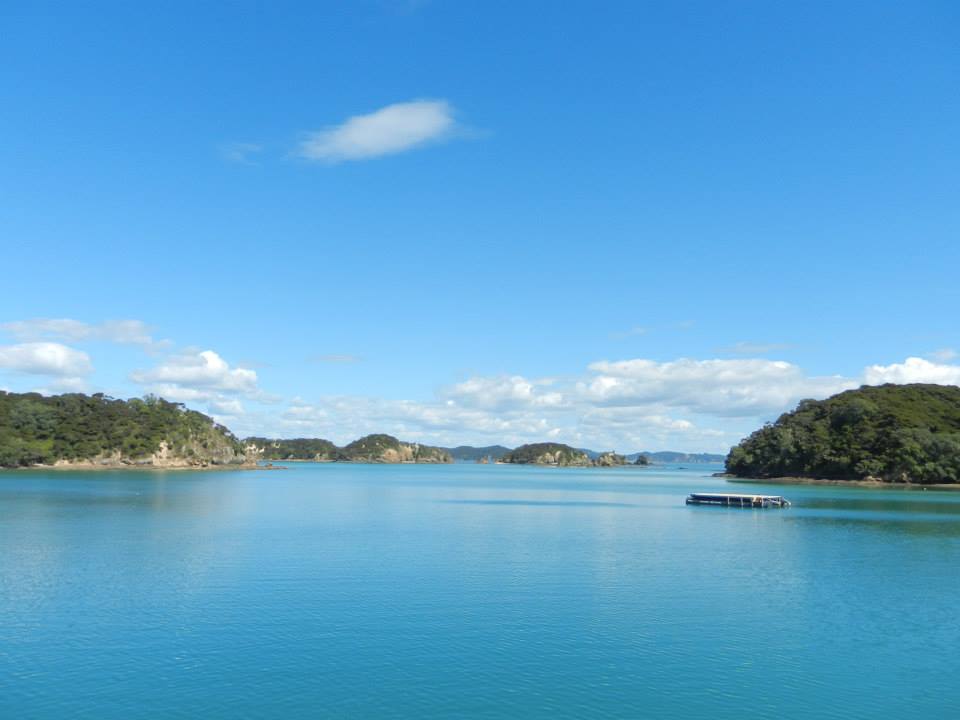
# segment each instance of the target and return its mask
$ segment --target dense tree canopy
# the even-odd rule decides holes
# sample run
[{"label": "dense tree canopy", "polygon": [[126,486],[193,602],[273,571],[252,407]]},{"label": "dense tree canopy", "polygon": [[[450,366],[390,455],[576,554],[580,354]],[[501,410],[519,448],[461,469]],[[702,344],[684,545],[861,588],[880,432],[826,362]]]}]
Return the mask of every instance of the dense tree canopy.
[{"label": "dense tree canopy", "polygon": [[124,458],[142,458],[157,452],[164,441],[174,453],[201,458],[207,453],[225,449],[242,456],[243,447],[228,430],[205,415],[153,396],[140,399],[120,400],[101,395],[68,394],[56,396],[45,396],[35,393],[20,394],[0,392],[0,466],[11,467],[50,464],[59,460],[86,460],[117,452]]},{"label": "dense tree canopy", "polygon": [[860,479],[871,477],[891,482],[938,483],[960,483],[960,387],[925,384],[897,385],[889,384],[844,392],[822,401],[805,400],[792,412],[784,414],[774,423],[759,429],[731,450],[726,462],[727,472],[744,477],[798,476],[829,479]]}]

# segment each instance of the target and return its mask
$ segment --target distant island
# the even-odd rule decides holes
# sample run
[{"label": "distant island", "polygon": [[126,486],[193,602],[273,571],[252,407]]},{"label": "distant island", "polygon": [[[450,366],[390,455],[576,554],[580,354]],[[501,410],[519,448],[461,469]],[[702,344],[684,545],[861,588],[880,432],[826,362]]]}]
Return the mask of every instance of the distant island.
[{"label": "distant island", "polygon": [[587,452],[561,443],[552,443],[548,442],[523,445],[503,455],[497,462],[512,464],[526,464],[545,465],[563,467],[608,467],[621,466],[629,464],[640,465],[650,464],[646,457],[642,455],[631,464],[625,456],[619,455],[614,452],[599,453],[594,460]]},{"label": "distant island", "polygon": [[264,460],[301,460],[319,462],[398,463],[450,463],[454,460],[445,449],[417,443],[403,442],[392,436],[384,434],[371,434],[354,441],[343,447],[338,447],[329,440],[301,438],[288,440],[251,437],[245,440],[249,452]]},{"label": "distant island", "polygon": [[493,461],[498,460],[506,454],[512,449],[502,445],[497,445],[478,447],[462,445],[461,446],[441,448],[450,454],[455,461],[466,462],[478,462],[482,460]]},{"label": "distant island", "polygon": [[726,460],[726,470],[731,475],[744,478],[770,478],[789,477],[831,480],[854,480],[893,483],[952,484],[960,482],[960,387],[929,384],[866,386],[838,394],[822,401],[805,400],[793,411],[780,416],[777,421],[758,430],[732,449]]},{"label": "distant island", "polygon": [[[624,456],[628,464],[643,465],[657,463],[677,463],[698,464],[705,463],[722,464],[727,456],[720,454],[698,453],[686,453],[670,451],[651,452],[647,451],[631,453]],[[479,447],[463,445],[443,448],[458,462],[477,462],[481,461],[496,462],[512,450],[511,448],[501,445]],[[575,448],[579,451],[584,453],[592,460],[597,461],[604,453],[584,448]]]},{"label": "distant island", "polygon": [[528,444],[512,449],[502,445],[441,447],[404,441],[387,434],[370,434],[341,447],[323,438],[272,439],[255,435],[240,441],[231,431],[208,416],[155,396],[122,400],[101,394],[87,395],[78,393],[50,396],[33,393],[18,394],[0,391],[0,468],[43,467],[72,468],[185,468],[256,467],[258,462],[289,461],[375,463],[433,463],[472,462],[544,465],[567,467],[614,467],[650,464],[651,458],[660,462],[705,462],[720,456],[665,452],[622,455],[613,451],[599,452],[551,442]]},{"label": "distant island", "polygon": [[661,451],[657,452],[647,452],[629,455],[627,456],[629,460],[635,461],[641,454],[645,456],[652,462],[659,463],[682,464],[703,464],[708,463],[717,464],[725,461],[726,456],[721,454],[701,453],[686,453],[670,451]]},{"label": "distant island", "polygon": [[0,467],[12,468],[33,466],[193,468],[250,464],[242,443],[226,428],[207,416],[154,396],[122,400],[102,395],[67,394],[56,396],[0,392]]}]

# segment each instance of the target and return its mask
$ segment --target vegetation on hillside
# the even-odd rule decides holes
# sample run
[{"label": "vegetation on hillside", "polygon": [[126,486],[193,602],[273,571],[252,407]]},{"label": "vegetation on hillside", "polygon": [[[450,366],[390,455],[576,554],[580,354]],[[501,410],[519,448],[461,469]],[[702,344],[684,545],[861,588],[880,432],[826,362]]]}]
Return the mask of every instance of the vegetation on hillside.
[{"label": "vegetation on hillside", "polygon": [[316,438],[270,439],[259,437],[250,437],[245,440],[246,444],[254,446],[257,450],[261,460],[303,460],[324,461],[337,460],[340,451],[335,444],[328,440]]},{"label": "vegetation on hillside", "polygon": [[451,456],[443,449],[431,446],[412,443],[405,443],[392,436],[384,434],[373,434],[361,438],[352,442],[340,449],[339,459],[344,461],[363,462],[406,462],[429,463],[447,463],[452,462]]},{"label": "vegetation on hillside", "polygon": [[486,458],[497,460],[510,451],[510,448],[500,445],[495,445],[482,447],[468,446],[464,445],[450,448],[441,448],[450,454],[455,460],[462,461],[470,461],[475,462]]},{"label": "vegetation on hillside", "polygon": [[0,392],[0,467],[17,467],[117,456],[118,461],[130,462],[149,457],[161,451],[161,444],[165,445],[168,457],[201,463],[239,462],[243,460],[243,446],[228,430],[205,415],[153,396],[141,399],[119,400],[102,395],[69,394],[54,396]]},{"label": "vegetation on hillside", "polygon": [[564,444],[547,442],[522,445],[501,457],[500,462],[518,464],[541,464],[565,466],[587,466],[593,464],[586,453]]},{"label": "vegetation on hillside", "polygon": [[411,462],[416,463],[452,463],[452,457],[442,448],[414,443],[403,442],[392,436],[384,434],[372,434],[356,440],[341,448],[328,440],[313,438],[303,438],[287,440],[252,437],[245,439],[246,444],[256,446],[260,458],[266,460],[296,460],[387,463]]},{"label": "vegetation on hillside", "polygon": [[803,400],[793,412],[782,415],[777,421],[758,430],[732,449],[726,460],[727,471],[733,475],[758,478],[792,476],[831,479],[854,479],[875,478],[890,482],[933,483],[960,483],[960,387],[925,384],[887,385],[846,391],[822,401]]}]

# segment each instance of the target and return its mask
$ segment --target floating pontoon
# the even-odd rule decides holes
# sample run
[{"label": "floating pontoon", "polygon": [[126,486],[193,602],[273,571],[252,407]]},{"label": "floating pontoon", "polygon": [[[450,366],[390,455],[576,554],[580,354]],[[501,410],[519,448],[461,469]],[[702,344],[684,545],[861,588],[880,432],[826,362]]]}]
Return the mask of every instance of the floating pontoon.
[{"label": "floating pontoon", "polygon": [[789,507],[791,503],[781,496],[720,493],[692,493],[686,499],[686,505],[716,505],[746,508]]}]

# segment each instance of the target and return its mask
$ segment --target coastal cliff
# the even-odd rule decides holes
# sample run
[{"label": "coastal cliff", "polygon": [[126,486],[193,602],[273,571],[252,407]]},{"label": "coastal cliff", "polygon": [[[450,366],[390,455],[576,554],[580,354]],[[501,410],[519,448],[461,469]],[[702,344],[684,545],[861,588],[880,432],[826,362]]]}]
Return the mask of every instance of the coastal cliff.
[{"label": "coastal cliff", "polygon": [[628,461],[626,457],[612,451],[610,452],[601,453],[593,463],[598,467],[611,467],[627,465]]},{"label": "coastal cliff", "polygon": [[100,394],[90,396],[78,393],[52,396],[0,392],[0,467],[10,468],[40,466],[63,468],[139,467],[152,468],[194,468],[251,464],[240,441],[226,428],[205,415],[152,396],[141,399],[119,400]]}]

